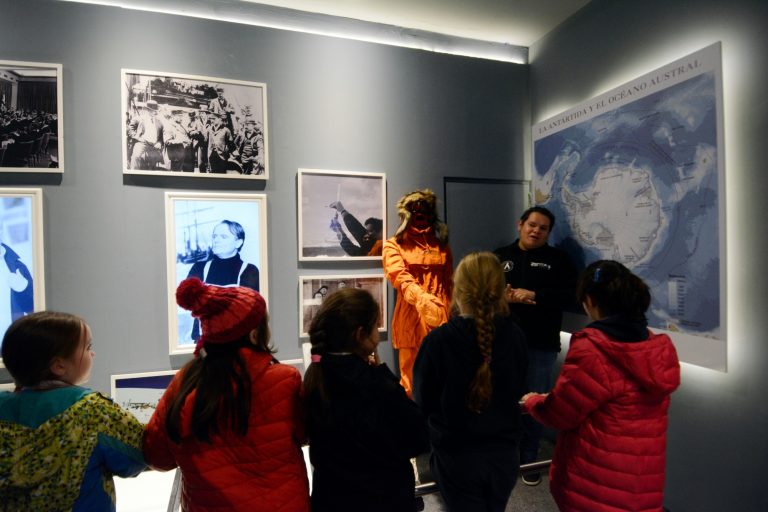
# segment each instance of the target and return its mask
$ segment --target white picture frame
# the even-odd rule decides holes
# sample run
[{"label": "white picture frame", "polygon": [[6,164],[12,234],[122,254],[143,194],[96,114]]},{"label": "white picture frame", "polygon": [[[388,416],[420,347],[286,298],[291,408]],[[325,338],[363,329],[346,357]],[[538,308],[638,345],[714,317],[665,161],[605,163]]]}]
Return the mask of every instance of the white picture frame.
[{"label": "white picture frame", "polygon": [[[267,102],[267,87],[265,83],[158,71],[121,69],[122,166],[124,174],[138,175],[261,180],[269,180],[269,156]],[[222,123],[230,132],[230,136],[219,130],[210,131],[219,110],[225,113]],[[174,121],[174,111],[180,111],[180,128]],[[251,121],[252,134],[246,137],[242,134]],[[239,136],[244,136],[245,144],[234,146]],[[208,118],[211,122],[207,129],[203,117]],[[214,158],[214,146],[221,149]],[[152,128],[151,118],[157,126]]]},{"label": "white picture frame", "polygon": [[111,399],[124,409],[132,414],[142,423],[146,425],[156,409],[160,399],[174,377],[178,370],[165,370],[159,371],[111,375]]},{"label": "white picture frame", "polygon": [[63,79],[62,64],[5,60],[0,60],[0,121],[9,123],[0,131],[0,172],[45,173],[64,173],[63,103]]},{"label": "white picture frame", "polygon": [[10,288],[0,296],[0,333],[5,333],[12,321],[29,313],[45,309],[45,288],[43,214],[42,208],[43,192],[41,188],[0,188],[0,255],[6,265],[0,265],[0,272],[6,275]]},{"label": "white picture frame", "polygon": [[[310,169],[299,169],[298,174],[298,261],[343,261],[356,260],[381,261],[381,245],[387,232],[386,219],[386,173],[373,173]],[[381,230],[379,234],[371,238],[367,220],[380,224]],[[334,209],[331,205],[341,203],[345,211]],[[370,240],[382,240],[377,245]]]},{"label": "white picture frame", "polygon": [[[305,338],[309,337],[308,328],[313,316],[326,296],[343,287],[355,287],[364,289],[370,292],[379,305],[380,312],[378,332],[387,332],[388,328],[387,314],[388,310],[386,280],[382,272],[381,274],[354,274],[299,276],[299,329],[300,337]],[[321,293],[324,288],[326,293]]]},{"label": "white picture frame", "polygon": [[[169,344],[169,354],[191,353],[194,349],[196,323],[190,313],[176,304],[175,291],[181,281],[192,275],[212,284],[247,286],[258,290],[268,304],[267,195],[257,193],[213,193],[191,192],[165,192],[165,198]],[[216,269],[211,275],[211,267],[219,255],[228,256],[226,241],[223,249],[211,241],[215,233],[226,236],[233,235],[238,239],[237,230],[241,232],[243,242],[238,246],[235,239],[236,257],[242,258],[235,270],[236,282],[225,282],[215,279]]]}]

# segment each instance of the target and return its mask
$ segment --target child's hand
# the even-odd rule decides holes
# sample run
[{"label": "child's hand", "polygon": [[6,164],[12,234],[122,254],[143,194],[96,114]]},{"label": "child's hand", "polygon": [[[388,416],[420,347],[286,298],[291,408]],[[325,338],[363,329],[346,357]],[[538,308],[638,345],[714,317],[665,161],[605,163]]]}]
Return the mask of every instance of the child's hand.
[{"label": "child's hand", "polygon": [[374,352],[368,356],[368,360],[367,361],[369,365],[374,366],[379,366],[381,363],[377,350],[374,350]]}]

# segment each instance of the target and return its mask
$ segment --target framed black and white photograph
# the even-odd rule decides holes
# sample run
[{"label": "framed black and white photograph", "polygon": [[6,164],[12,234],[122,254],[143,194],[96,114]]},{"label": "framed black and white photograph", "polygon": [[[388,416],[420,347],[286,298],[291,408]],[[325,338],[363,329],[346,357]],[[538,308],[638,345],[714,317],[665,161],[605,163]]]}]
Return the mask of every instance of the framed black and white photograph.
[{"label": "framed black and white photograph", "polygon": [[269,173],[266,84],[211,77],[182,75],[173,73],[123,69],[122,74],[123,167],[126,174],[160,175],[267,180]]},{"label": "framed black and white photograph", "polygon": [[301,337],[308,337],[309,326],[325,298],[332,293],[343,288],[358,288],[368,291],[380,306],[379,324],[378,328],[379,332],[387,332],[387,305],[386,282],[383,274],[362,274],[360,275],[337,275],[305,276],[299,277],[299,329]]},{"label": "framed black and white photograph", "polygon": [[386,181],[384,173],[366,173],[326,170],[298,169],[298,248],[300,261],[320,260],[324,261],[357,260],[381,260],[383,236],[386,231]]},{"label": "framed black and white photograph", "polygon": [[0,60],[0,172],[63,172],[63,164],[62,65],[58,64]]},{"label": "framed black and white photograph", "polygon": [[212,193],[166,192],[166,231],[167,253],[169,343],[170,354],[191,352],[200,334],[199,322],[193,319],[190,312],[176,305],[175,292],[178,284],[188,277],[197,277],[206,283],[224,286],[244,286],[257,290],[268,302],[267,255],[267,212],[266,195],[243,193]]},{"label": "framed black and white photograph", "polygon": [[3,258],[0,267],[0,330],[3,334],[14,320],[28,314],[45,308],[44,280],[43,225],[42,204],[43,196],[42,189],[0,188],[0,254]]}]

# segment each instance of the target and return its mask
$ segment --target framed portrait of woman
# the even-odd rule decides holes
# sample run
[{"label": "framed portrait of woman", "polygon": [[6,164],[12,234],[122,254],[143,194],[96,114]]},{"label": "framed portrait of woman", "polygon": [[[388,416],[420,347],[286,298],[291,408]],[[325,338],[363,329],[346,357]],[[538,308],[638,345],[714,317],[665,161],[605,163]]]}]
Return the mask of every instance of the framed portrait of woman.
[{"label": "framed portrait of woman", "polygon": [[0,333],[4,333],[13,321],[25,315],[45,308],[42,198],[43,194],[42,189],[34,188],[0,188],[0,284]]},{"label": "framed portrait of woman", "polygon": [[196,277],[208,284],[223,286],[245,286],[258,291],[268,302],[267,255],[267,214],[266,195],[246,193],[219,193],[165,192],[168,298],[169,346],[170,355],[192,352],[201,333],[199,323],[189,312],[176,304],[175,292],[179,283],[189,277]]}]

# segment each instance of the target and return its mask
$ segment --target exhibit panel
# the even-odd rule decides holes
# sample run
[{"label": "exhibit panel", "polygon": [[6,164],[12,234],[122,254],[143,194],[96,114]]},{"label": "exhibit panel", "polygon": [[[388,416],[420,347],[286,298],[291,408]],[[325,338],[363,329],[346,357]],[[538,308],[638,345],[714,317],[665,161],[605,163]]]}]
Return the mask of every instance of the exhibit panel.
[{"label": "exhibit panel", "polygon": [[269,304],[268,283],[267,217],[266,194],[166,192],[166,229],[168,296],[169,350],[171,354],[191,353],[201,335],[199,321],[193,318],[190,312],[177,305],[175,293],[180,282],[189,277],[196,277],[205,283],[223,286],[246,286],[259,292]]},{"label": "exhibit panel", "polygon": [[167,370],[163,371],[111,375],[111,397],[113,401],[132,414],[143,424],[147,425],[162,396],[178,370]]},{"label": "exhibit panel", "polygon": [[551,234],[551,244],[564,248],[580,269],[601,258],[620,261],[643,279],[652,290],[652,303],[647,314],[650,327],[668,333],[673,339],[682,361],[722,371],[726,371],[726,289],[725,188],[721,54],[721,44],[716,43],[646,74],[533,126],[533,201],[550,209],[558,220]]}]

